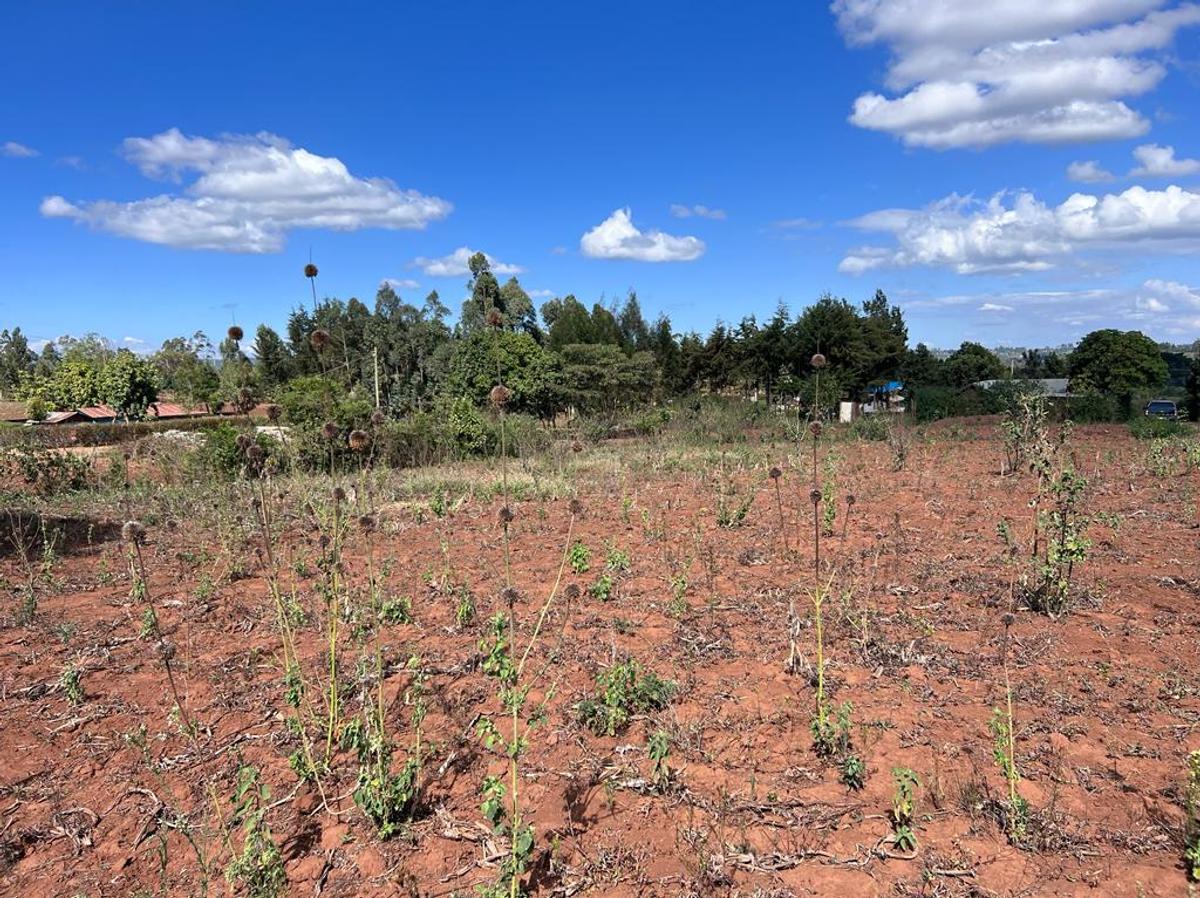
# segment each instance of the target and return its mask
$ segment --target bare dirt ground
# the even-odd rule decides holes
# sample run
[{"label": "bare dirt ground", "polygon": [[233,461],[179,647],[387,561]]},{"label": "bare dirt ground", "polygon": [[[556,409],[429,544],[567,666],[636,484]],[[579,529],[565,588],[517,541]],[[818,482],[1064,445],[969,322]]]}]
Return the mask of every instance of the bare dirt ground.
[{"label": "bare dirt ground", "polygon": [[[1184,896],[1182,792],[1188,751],[1200,748],[1200,562],[1196,504],[1200,473],[1147,471],[1146,448],[1121,428],[1081,428],[1074,437],[1076,465],[1088,479],[1090,558],[1078,568],[1073,610],[1059,620],[1018,609],[1006,639],[1004,621],[1026,561],[1010,559],[996,527],[1004,519],[1022,547],[1030,540],[1032,479],[1002,475],[994,427],[930,430],[895,474],[885,443],[832,443],[838,515],[821,551],[833,592],[824,609],[828,685],[834,701],[853,703],[854,743],[867,768],[865,788],[852,792],[813,750],[812,505],[808,452],[757,444],[679,452],[651,441],[593,448],[535,471],[515,463],[511,557],[522,643],[554,583],[563,555],[572,492],[584,504],[573,534],[592,550],[589,571],[564,575],[582,594],[554,602],[533,655],[558,687],[521,763],[521,790],[537,837],[527,890],[540,896],[821,895]],[[411,597],[413,622],[385,626],[387,716],[402,748],[409,738],[406,659],[417,654],[430,694],[421,814],[403,832],[384,842],[350,799],[358,768],[352,752],[337,751],[323,783],[329,806],[290,769],[280,641],[248,485],[214,486],[192,499],[146,489],[91,515],[97,525],[36,570],[37,611],[31,624],[0,629],[0,894],[28,896],[202,895],[205,856],[213,895],[239,891],[220,875],[230,853],[222,838],[239,760],[257,766],[272,792],[266,820],[284,856],[288,896],[468,895],[495,878],[505,847],[480,814],[480,783],[506,766],[476,735],[479,717],[496,711],[495,685],[479,667],[486,620],[504,606],[500,498],[450,479],[444,517],[412,483],[433,483],[437,472],[392,473],[351,499],[375,512],[374,559],[388,559],[388,593]],[[580,724],[574,705],[594,693],[596,673],[627,657],[678,685],[667,709],[637,716],[617,737],[597,736]],[[125,552],[111,525],[134,513],[147,523],[146,567],[195,736],[180,728],[159,657],[139,632],[142,605],[132,599]],[[1028,845],[1012,846],[994,809],[1008,791],[994,758],[989,719],[1005,702],[1005,658],[1011,677],[1021,794],[1032,807]],[[317,544],[295,486],[280,545],[302,606],[318,607]],[[917,772],[914,852],[892,845],[893,767]],[[670,787],[651,789],[647,737],[661,728],[670,736]],[[31,572],[11,550],[0,559],[7,623]],[[755,498],[741,526],[717,526],[720,489]],[[629,555],[606,602],[591,593],[612,547]],[[787,674],[789,599],[800,609],[801,672]],[[301,656],[319,669],[324,631],[318,619],[299,630]],[[362,583],[367,537],[355,530],[347,549],[348,580]],[[473,595],[478,615],[465,627],[454,620],[463,587]],[[767,468],[782,467],[783,529]],[[347,634],[341,650],[348,680],[361,650]],[[73,704],[61,677],[75,668],[82,693]],[[357,689],[347,687],[346,716],[356,713]],[[494,485],[494,465],[471,476]],[[325,496],[329,482],[305,487]]]}]

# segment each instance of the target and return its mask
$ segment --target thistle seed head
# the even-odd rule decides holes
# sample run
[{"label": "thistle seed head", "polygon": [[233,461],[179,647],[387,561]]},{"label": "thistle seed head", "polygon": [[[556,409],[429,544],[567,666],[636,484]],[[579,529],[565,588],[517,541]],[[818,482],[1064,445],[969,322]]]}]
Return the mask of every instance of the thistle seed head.
[{"label": "thistle seed head", "polygon": [[159,640],[155,646],[155,653],[164,661],[169,661],[173,659],[176,653],[176,649],[174,644],[165,638]]},{"label": "thistle seed head", "polygon": [[846,501],[848,506],[853,506],[856,502],[856,498],[854,494],[847,494]]},{"label": "thistle seed head", "polygon": [[577,439],[573,441],[571,447],[572,452],[579,453],[583,451],[583,446],[581,442]]},{"label": "thistle seed head", "polygon": [[281,418],[282,413],[282,409],[279,405],[272,403],[266,405],[265,410],[266,415],[269,421],[276,422]]},{"label": "thistle seed head", "polygon": [[515,515],[511,509],[506,505],[500,508],[497,515],[500,524],[506,526],[514,521]]},{"label": "thistle seed head", "polygon": [[514,607],[520,597],[519,591],[514,586],[506,586],[502,591],[501,596],[510,609]]},{"label": "thistle seed head", "polygon": [[317,328],[311,332],[309,339],[313,348],[319,352],[330,342],[330,335],[328,331],[321,328]]},{"label": "thistle seed head", "polygon": [[365,431],[356,429],[350,432],[348,439],[349,448],[354,451],[360,452],[366,449],[369,443],[369,436]]},{"label": "thistle seed head", "polygon": [[372,413],[370,417],[370,424],[374,427],[380,427],[386,422],[387,418],[386,414],[382,410],[377,408]]},{"label": "thistle seed head", "polygon": [[246,448],[246,456],[249,461],[253,463],[261,463],[265,458],[265,452],[261,446],[256,443],[253,443]]},{"label": "thistle seed head", "polygon": [[129,520],[124,523],[121,533],[123,541],[140,544],[145,540],[145,528],[141,523],[135,520]]},{"label": "thistle seed head", "polygon": [[511,393],[508,388],[503,385],[496,385],[491,390],[489,394],[489,398],[492,404],[499,408],[503,408],[509,401],[511,397]]},{"label": "thistle seed head", "polygon": [[339,485],[334,487],[332,491],[332,497],[334,501],[339,503],[345,501],[347,497],[347,494],[344,488]]},{"label": "thistle seed head", "polygon": [[227,329],[227,335],[229,340],[240,343],[244,337],[244,331],[240,326],[232,325]]},{"label": "thistle seed head", "polygon": [[827,360],[824,354],[817,352],[811,358],[811,364],[814,369],[823,369],[827,364]]},{"label": "thistle seed head", "polygon": [[584,512],[585,509],[583,504],[578,498],[572,498],[569,503],[569,511],[572,516],[581,516]]},{"label": "thistle seed head", "polygon": [[331,441],[337,438],[339,431],[338,426],[333,422],[329,421],[324,423],[322,426],[321,433],[325,439]]},{"label": "thistle seed head", "polygon": [[809,428],[810,432],[814,438],[819,438],[823,432],[823,427],[820,421],[812,421]]},{"label": "thistle seed head", "polygon": [[768,474],[771,480],[778,480],[782,475],[782,471],[776,465],[770,468]]},{"label": "thistle seed head", "polygon": [[581,591],[579,586],[573,582],[567,585],[564,591],[564,597],[569,601],[573,601],[579,598]]},{"label": "thistle seed head", "polygon": [[251,437],[245,433],[239,433],[235,440],[235,444],[239,451],[245,452],[253,442]]},{"label": "thistle seed head", "polygon": [[375,518],[369,514],[364,514],[358,518],[359,527],[365,532],[371,532],[375,530],[376,524]]},{"label": "thistle seed head", "polygon": [[304,266],[304,276],[311,279],[317,277],[318,273],[318,267],[314,264],[310,262]]},{"label": "thistle seed head", "polygon": [[821,501],[822,495],[820,490],[815,488],[810,491],[809,498],[813,505],[817,505]]}]

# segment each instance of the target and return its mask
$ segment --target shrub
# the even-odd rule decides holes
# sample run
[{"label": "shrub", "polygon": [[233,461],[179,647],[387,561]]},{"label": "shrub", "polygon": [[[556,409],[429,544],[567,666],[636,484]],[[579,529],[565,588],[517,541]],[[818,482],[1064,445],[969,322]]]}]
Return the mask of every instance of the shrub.
[{"label": "shrub", "polygon": [[7,453],[3,465],[40,495],[50,495],[87,489],[93,482],[93,472],[87,461],[67,452],[41,448],[23,444]]},{"label": "shrub", "polygon": [[1121,420],[1122,418],[1117,400],[1113,397],[1094,393],[1073,396],[1067,403],[1066,416],[1075,423],[1106,423]]},{"label": "shrub", "polygon": [[1189,435],[1194,431],[1186,422],[1147,417],[1142,417],[1133,419],[1129,424],[1129,430],[1136,439],[1158,439]]},{"label": "shrub", "polygon": [[633,714],[665,708],[676,688],[672,682],[663,680],[651,671],[643,671],[637,661],[628,660],[602,671],[597,677],[598,692],[596,696],[580,702],[577,708],[581,722],[596,734],[613,736],[624,730]]},{"label": "shrub", "polygon": [[851,424],[849,428],[850,435],[857,439],[870,442],[883,442],[889,439],[891,431],[891,424],[886,414],[872,414],[858,417]]}]

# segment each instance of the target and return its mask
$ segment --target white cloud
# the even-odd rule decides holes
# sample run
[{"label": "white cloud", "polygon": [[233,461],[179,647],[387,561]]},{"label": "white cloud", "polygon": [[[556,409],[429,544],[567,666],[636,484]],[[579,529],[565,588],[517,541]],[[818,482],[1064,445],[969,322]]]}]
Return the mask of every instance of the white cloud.
[{"label": "white cloud", "polygon": [[1071,162],[1068,166],[1067,175],[1070,180],[1083,183],[1099,183],[1111,181],[1115,179],[1114,175],[1100,166],[1095,160]]},{"label": "white cloud", "polygon": [[1007,0],[981,9],[978,0],[834,0],[832,7],[843,35],[851,45],[888,44],[893,52],[885,83],[893,97],[870,91],[856,98],[850,120],[858,126],[893,134],[909,145],[939,148],[984,146],[1013,141],[1056,143],[1137,137],[1147,131],[1150,123],[1123,101],[1154,89],[1167,72],[1160,58],[1180,28],[1200,23],[1200,7],[1192,2],[1162,10],[1166,0]]},{"label": "white cloud", "polygon": [[1200,245],[1200,195],[1174,185],[1158,191],[1136,186],[1118,194],[1092,195],[1078,192],[1053,208],[1025,190],[1011,196],[1002,192],[983,202],[953,194],[920,210],[888,209],[868,214],[850,223],[863,230],[892,234],[896,246],[867,246],[850,251],[838,266],[840,271],[855,274],[881,267],[942,266],[962,274],[1031,271],[1048,269],[1069,253],[1091,247],[1117,247],[1134,244],[1144,248],[1175,249]]},{"label": "white cloud", "polygon": [[[1150,279],[1137,286],[1074,290],[1004,292],[936,297],[905,302],[905,306],[917,319],[927,316],[936,318],[944,315],[947,307],[975,306],[979,323],[1002,328],[1014,339],[1035,345],[1068,342],[1098,327],[1119,327],[1142,330],[1159,339],[1191,342],[1200,326],[1200,288],[1173,281]],[[996,314],[1010,310],[1017,314]]]},{"label": "white cloud", "polygon": [[[469,260],[477,251],[463,245],[446,256],[436,258],[418,257],[410,263],[410,267],[420,268],[427,276],[438,277],[456,277],[470,275]],[[502,262],[485,253],[492,272],[497,275],[512,275],[521,273],[525,270],[520,266]]]},{"label": "white cloud", "polygon": [[674,217],[682,219],[692,217],[697,217],[723,221],[727,216],[725,210],[698,204],[693,205],[671,204],[670,211]]},{"label": "white cloud", "polygon": [[0,145],[0,155],[15,158],[32,158],[39,155],[38,151],[15,141],[7,141]]},{"label": "white cloud", "polygon": [[388,286],[394,291],[398,292],[417,289],[420,285],[418,281],[410,279],[383,278],[380,283],[379,287]]},{"label": "white cloud", "polygon": [[280,251],[290,230],[309,227],[352,232],[361,228],[418,229],[447,216],[453,207],[443,199],[400,188],[385,178],[356,178],[338,158],[319,156],[271,134],[225,136],[218,139],[190,137],[174,128],[150,138],[128,138],[123,145],[124,156],[148,177],[181,183],[186,176],[198,175],[180,194],[167,193],[129,202],[102,200],[74,204],[57,195],[46,198],[40,207],[44,216],[69,218],[121,236],[174,247],[260,253]]},{"label": "white cloud", "polygon": [[557,295],[555,291],[547,289],[535,289],[527,291],[527,294],[532,298],[552,298]]},{"label": "white cloud", "polygon": [[130,336],[126,336],[122,338],[122,342],[128,345],[140,345],[145,343],[146,341],[142,339]]},{"label": "white cloud", "polygon": [[79,156],[65,156],[55,160],[55,165],[68,167],[80,171],[85,171],[87,167],[85,160]]},{"label": "white cloud", "polygon": [[1131,172],[1131,176],[1162,177],[1184,177],[1200,172],[1200,159],[1175,159],[1175,147],[1146,144],[1134,148],[1133,155],[1140,165]]},{"label": "white cloud", "polygon": [[801,230],[816,230],[822,228],[822,222],[802,217],[776,220],[771,223],[771,227],[777,230],[790,231]]},{"label": "white cloud", "polygon": [[607,219],[581,236],[580,245],[583,254],[591,258],[618,259],[651,262],[671,262],[696,260],[705,252],[706,247],[703,241],[693,236],[673,236],[657,230],[640,231],[632,222],[630,208],[616,209]]}]

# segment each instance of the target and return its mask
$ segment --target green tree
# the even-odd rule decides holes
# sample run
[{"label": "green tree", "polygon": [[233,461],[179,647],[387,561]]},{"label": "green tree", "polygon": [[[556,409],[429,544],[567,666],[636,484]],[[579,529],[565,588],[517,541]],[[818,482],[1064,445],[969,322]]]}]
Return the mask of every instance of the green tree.
[{"label": "green tree", "polygon": [[20,382],[32,372],[37,356],[29,347],[28,341],[18,326],[10,330],[0,330],[0,394],[9,395]]},{"label": "green tree", "polygon": [[154,367],[149,361],[126,349],[121,349],[100,370],[97,380],[97,389],[100,400],[115,410],[119,416],[128,420],[139,420],[145,417],[149,405],[157,400],[158,384]]},{"label": "green tree", "polygon": [[549,348],[557,350],[567,345],[598,342],[594,330],[593,318],[582,304],[572,294],[560,299],[554,299],[542,305],[541,313],[548,329],[546,344]]},{"label": "green tree", "polygon": [[218,374],[212,363],[212,345],[203,331],[198,331],[190,338],[176,337],[165,340],[159,350],[151,356],[150,361],[155,370],[160,391],[170,393],[175,400],[189,407],[200,405],[210,406],[216,401],[219,383]]},{"label": "green tree", "polygon": [[541,347],[528,333],[488,329],[474,331],[455,343],[449,362],[445,391],[451,398],[468,397],[480,406],[486,403],[491,390],[501,379],[512,395],[507,406],[511,411],[524,412],[549,419],[558,411],[560,374],[557,356]]},{"label": "green tree", "polygon": [[1072,391],[1081,393],[1092,392],[1111,395],[1116,398],[1123,413],[1127,416],[1131,411],[1131,401],[1135,391],[1160,387],[1167,380],[1167,366],[1155,342],[1140,332],[1105,329],[1088,333],[1068,357],[1067,368]]},{"label": "green tree", "polygon": [[265,324],[260,324],[257,329],[253,348],[255,357],[254,365],[259,383],[266,389],[273,389],[284,383],[288,379],[290,372],[290,352],[287,344],[274,329]]},{"label": "green tree", "polygon": [[915,349],[907,350],[901,368],[901,378],[907,387],[939,385],[946,383],[945,375],[942,361],[923,343],[918,343]]},{"label": "green tree", "polygon": [[653,395],[656,387],[657,375],[653,355],[648,352],[635,353],[627,357],[618,345],[606,344],[573,344],[562,348],[562,394],[567,404],[581,412],[608,413],[643,402],[646,397]]},{"label": "green tree", "polygon": [[942,363],[942,371],[946,382],[951,385],[961,387],[967,386],[978,381],[1002,378],[1007,370],[999,357],[978,343],[966,341]]}]

